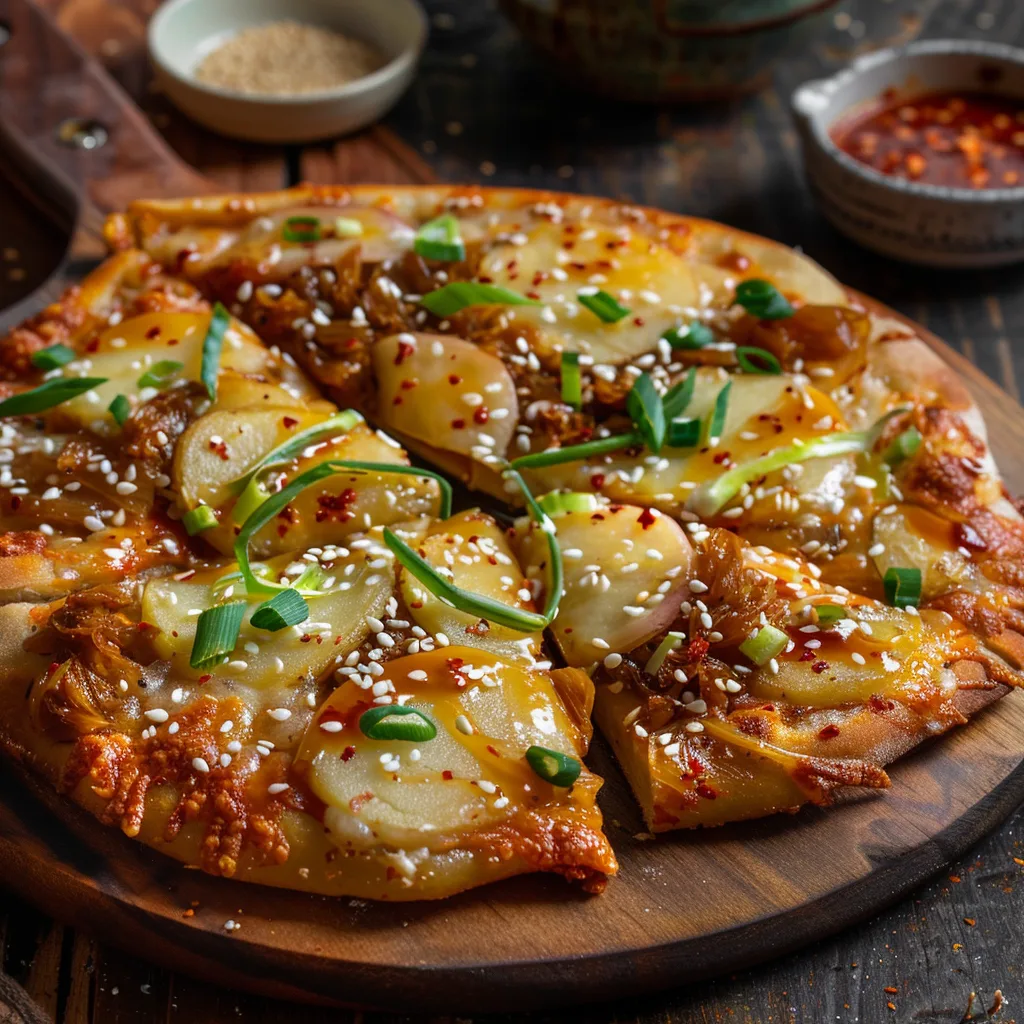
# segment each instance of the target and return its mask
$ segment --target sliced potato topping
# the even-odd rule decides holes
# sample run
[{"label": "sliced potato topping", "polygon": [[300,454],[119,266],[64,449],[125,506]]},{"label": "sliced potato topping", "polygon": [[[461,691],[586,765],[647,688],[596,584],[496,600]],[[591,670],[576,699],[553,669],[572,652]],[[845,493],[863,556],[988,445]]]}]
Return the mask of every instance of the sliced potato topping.
[{"label": "sliced potato topping", "polygon": [[[451,582],[463,589],[492,598],[512,607],[531,611],[535,610],[529,589],[504,533],[490,516],[470,510],[433,525],[417,546],[419,553],[440,572],[450,573]],[[435,597],[405,569],[401,567],[398,576],[403,598],[415,621],[431,634],[443,633],[454,644],[466,644],[514,661],[530,664],[539,656],[542,638],[540,634],[524,634],[504,626],[482,622],[476,617],[452,607]]]},{"label": "sliced potato topping", "polygon": [[[234,651],[225,665],[197,671],[189,665],[199,614],[220,601],[247,599],[242,582],[215,587],[217,581],[238,569],[234,563],[193,575],[186,579],[164,578],[148,581],[142,595],[142,619],[158,630],[153,642],[160,657],[169,662],[172,674],[187,679],[209,676],[236,680],[254,688],[286,687],[321,675],[362,642],[371,630],[366,617],[380,617],[393,587],[393,570],[370,565],[385,556],[379,547],[352,552],[340,549],[321,560],[328,575],[323,596],[307,596],[310,618],[302,624],[274,632],[253,628],[248,620],[267,595],[251,597]],[[283,572],[290,560],[272,562],[270,567]]]},{"label": "sliced potato topping", "polygon": [[374,370],[379,388],[378,413],[384,425],[418,440],[486,462],[503,460],[518,420],[518,404],[513,379],[501,359],[458,337],[428,334],[398,334],[380,340],[373,347]]},{"label": "sliced potato topping", "polygon": [[[528,670],[489,653],[465,647],[451,647],[387,661],[377,683],[388,683],[387,697],[377,698],[353,682],[345,682],[332,693],[310,725],[296,759],[308,765],[309,788],[328,806],[325,822],[334,841],[344,848],[366,848],[382,844],[410,849],[440,849],[470,830],[480,831],[528,811],[573,801],[573,791],[555,787],[535,774],[525,759],[526,749],[536,744],[578,759],[585,751],[584,739],[559,702],[548,673]],[[437,730],[431,739],[371,739],[359,726],[365,714],[384,705],[413,708]],[[585,769],[575,785],[582,791],[595,791],[596,780]]]},{"label": "sliced potato topping", "polygon": [[[172,476],[186,510],[205,504],[217,510],[219,525],[204,532],[202,537],[224,553],[231,553],[237,531],[238,481],[276,447],[329,419],[327,415],[298,409],[260,408],[212,412],[196,421],[177,445]],[[276,520],[266,525],[252,540],[251,549],[258,558],[340,541],[352,533],[438,511],[438,485],[427,477],[356,471],[331,476],[297,495]],[[346,431],[340,430],[308,445],[298,457],[260,473],[275,485],[268,490],[275,491],[312,465],[334,460],[409,465],[401,448],[361,422]]]},{"label": "sliced potato topping", "polygon": [[[569,665],[587,666],[613,652],[625,653],[666,629],[679,612],[680,601],[688,591],[688,571],[694,551],[679,525],[659,511],[624,505],[611,505],[592,512],[564,512],[553,519],[565,566],[565,590],[551,631]],[[516,549],[530,579],[544,581],[548,552],[544,532],[523,518],[517,522]]]}]

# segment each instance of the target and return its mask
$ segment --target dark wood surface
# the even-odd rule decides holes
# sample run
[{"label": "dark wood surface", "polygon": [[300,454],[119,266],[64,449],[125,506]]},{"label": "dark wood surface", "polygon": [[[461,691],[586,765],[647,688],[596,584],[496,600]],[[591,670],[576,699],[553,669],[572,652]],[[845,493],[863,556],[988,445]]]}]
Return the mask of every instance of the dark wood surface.
[{"label": "dark wood surface", "polygon": [[[911,314],[938,332],[1011,393],[1016,393],[1014,340],[1024,334],[1024,277],[1019,269],[970,275],[907,270],[860,251],[834,234],[817,216],[799,178],[795,139],[783,102],[791,85],[843,60],[855,49],[912,34],[980,36],[1020,42],[1024,37],[1024,6],[1009,0],[845,3],[836,32],[780,69],[778,89],[735,105],[671,111],[625,108],[565,92],[486,4],[431,3],[435,26],[422,75],[382,132],[343,144],[282,152],[216,140],[169,113],[159,99],[145,93],[145,73],[137,58],[142,4],[107,4],[107,20],[97,18],[98,2],[60,3],[62,22],[103,55],[186,160],[228,187],[274,187],[298,177],[345,181],[425,173],[395,136],[412,145],[441,179],[555,186],[614,195],[722,219],[803,247],[848,282]],[[1021,971],[1023,901],[1017,894],[1021,868],[1015,830],[1019,815],[944,878],[872,923],[765,968],[658,997],[582,1012],[585,1020],[960,1021],[970,1007],[980,1020],[1001,988],[1011,1003],[992,1018],[1010,1022],[1024,993]],[[350,1021],[349,1013],[304,1010],[230,992],[136,963],[16,904],[0,917],[5,967],[43,1007],[44,1018],[72,1021]],[[60,247],[7,192],[0,204],[0,304],[8,302]],[[823,867],[836,854],[820,850]],[[17,235],[19,216],[30,232]]]}]

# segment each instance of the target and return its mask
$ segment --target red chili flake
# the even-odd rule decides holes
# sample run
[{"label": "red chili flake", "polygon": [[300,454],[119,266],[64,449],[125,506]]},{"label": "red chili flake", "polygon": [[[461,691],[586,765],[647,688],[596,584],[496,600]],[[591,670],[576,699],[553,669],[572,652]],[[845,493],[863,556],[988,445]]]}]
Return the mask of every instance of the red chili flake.
[{"label": "red chili flake", "polygon": [[829,669],[829,663],[823,660],[814,663],[811,667],[814,672],[819,674]]},{"label": "red chili flake", "polygon": [[478,276],[478,281],[481,283],[489,284],[493,283],[493,278],[489,276],[485,276],[481,275],[482,276]]},{"label": "red chili flake", "polygon": [[350,745],[346,747],[340,755],[340,759],[344,762],[349,761],[356,753],[355,747]]},{"label": "red chili flake", "polygon": [[415,352],[415,345],[405,341],[398,341],[398,351],[394,360],[394,365],[401,365],[404,360]]},{"label": "red chili flake", "polygon": [[973,927],[976,925],[976,919],[972,918],[965,917],[963,920],[968,926]]},{"label": "red chili flake", "polygon": [[10,508],[14,511],[18,510],[22,502],[21,496],[13,496],[10,501]]},{"label": "red chili flake", "polygon": [[466,425],[464,418],[456,418],[451,421],[451,427],[454,429],[464,429]]},{"label": "red chili flake", "polygon": [[898,994],[898,988],[891,986],[886,986],[883,991],[889,994]]},{"label": "red chili flake", "polygon": [[819,731],[818,738],[824,740],[832,739],[840,734],[840,728],[834,723],[826,726]]},{"label": "red chili flake", "polygon": [[655,516],[650,508],[644,508],[637,520],[637,521],[642,527],[645,530],[652,526],[657,521],[657,517]]},{"label": "red chili flake", "polygon": [[453,775],[452,771],[448,770],[442,770],[442,777],[445,781],[449,781],[453,779]]},{"label": "red chili flake", "polygon": [[812,661],[816,658],[816,654],[813,650],[805,649],[801,654],[799,660],[800,662]]},{"label": "red chili flake", "polygon": [[299,421],[295,418],[287,415],[283,417],[282,422],[283,425],[286,429],[290,429],[297,425]]},{"label": "red chili flake", "polygon": [[461,383],[463,378],[456,374],[453,373],[448,376],[448,381],[450,385],[455,386]]},{"label": "red chili flake", "polygon": [[473,415],[473,419],[479,426],[487,423],[489,419],[489,411],[486,406],[481,405],[476,408]]},{"label": "red chili flake", "polygon": [[696,784],[696,790],[699,796],[705,799],[714,800],[717,798],[717,792],[702,780],[698,780]]},{"label": "red chili flake", "polygon": [[357,493],[351,488],[346,488],[340,495],[325,494],[318,496],[317,501],[319,507],[315,515],[315,520],[319,523],[330,520],[344,523],[353,518],[355,513],[349,508],[357,500]]},{"label": "red chili flake", "polygon": [[201,685],[207,682],[212,678],[212,674],[204,674],[199,677],[198,681]]},{"label": "red chili flake", "polygon": [[643,327],[645,323],[645,319],[641,316],[637,316],[633,318],[633,322],[634,326]]},{"label": "red chili flake", "polygon": [[730,459],[730,452],[726,451],[723,451],[716,454],[713,458],[713,463],[720,465],[729,461]]},{"label": "red chili flake", "polygon": [[598,473],[593,475],[592,476],[590,481],[592,487],[596,490],[600,490],[604,485],[606,479],[604,474]]},{"label": "red chili flake", "polygon": [[396,406],[403,404],[403,398],[397,395],[393,398],[392,403],[395,407]]},{"label": "red chili flake", "polygon": [[216,442],[211,439],[208,443],[209,450],[217,455],[222,461],[229,461],[229,452],[227,444],[223,441]]},{"label": "red chili flake", "polygon": [[94,338],[87,343],[86,348],[86,352],[90,353],[94,353],[98,351],[99,347],[99,338]]},{"label": "red chili flake", "polygon": [[145,332],[145,337],[150,340],[152,340],[159,336],[161,332],[161,327],[158,325],[154,325]]},{"label": "red chili flake", "polygon": [[535,291],[529,291],[525,294],[528,298],[539,301],[541,297],[540,294]]},{"label": "red chili flake", "polygon": [[703,659],[709,650],[710,644],[706,639],[698,637],[691,640],[687,649],[687,658],[691,661],[699,661]]},{"label": "red chili flake", "polygon": [[496,748],[491,745],[487,745],[486,750],[494,756],[496,757],[500,757],[502,756]]}]

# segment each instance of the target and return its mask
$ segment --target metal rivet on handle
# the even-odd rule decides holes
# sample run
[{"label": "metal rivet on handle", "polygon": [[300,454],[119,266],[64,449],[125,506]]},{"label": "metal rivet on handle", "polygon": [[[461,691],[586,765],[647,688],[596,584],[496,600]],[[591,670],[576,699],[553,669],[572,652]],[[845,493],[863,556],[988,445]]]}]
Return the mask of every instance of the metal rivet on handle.
[{"label": "metal rivet on handle", "polygon": [[55,131],[58,141],[67,146],[87,150],[97,149],[105,145],[108,140],[108,132],[104,125],[97,120],[85,118],[68,118],[59,124]]}]

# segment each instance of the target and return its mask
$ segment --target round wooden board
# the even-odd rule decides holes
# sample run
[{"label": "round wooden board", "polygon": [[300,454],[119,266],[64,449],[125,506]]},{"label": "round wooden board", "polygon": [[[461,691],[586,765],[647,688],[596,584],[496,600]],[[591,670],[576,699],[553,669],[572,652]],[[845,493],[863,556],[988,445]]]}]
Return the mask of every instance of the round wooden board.
[{"label": "round wooden board", "polygon": [[[46,911],[138,956],[224,984],[282,997],[409,1011],[467,1012],[521,1009],[619,997],[676,985],[764,960],[831,933],[875,912],[916,886],[998,824],[1024,796],[1024,701],[1015,694],[980,712],[968,727],[918,749],[891,769],[893,789],[847,801],[840,806],[717,829],[642,840],[643,826],[622,775],[601,740],[588,761],[608,781],[600,801],[622,870],[601,897],[588,897],[556,878],[530,875],[439,903],[390,904],[308,896],[222,880],[188,870],[100,825],[8,766],[0,767],[0,878]],[[989,424],[991,444],[1012,492],[1024,493],[1024,411],[958,354],[935,339],[928,339],[968,383]],[[231,918],[242,926],[229,934],[222,925]]]}]

